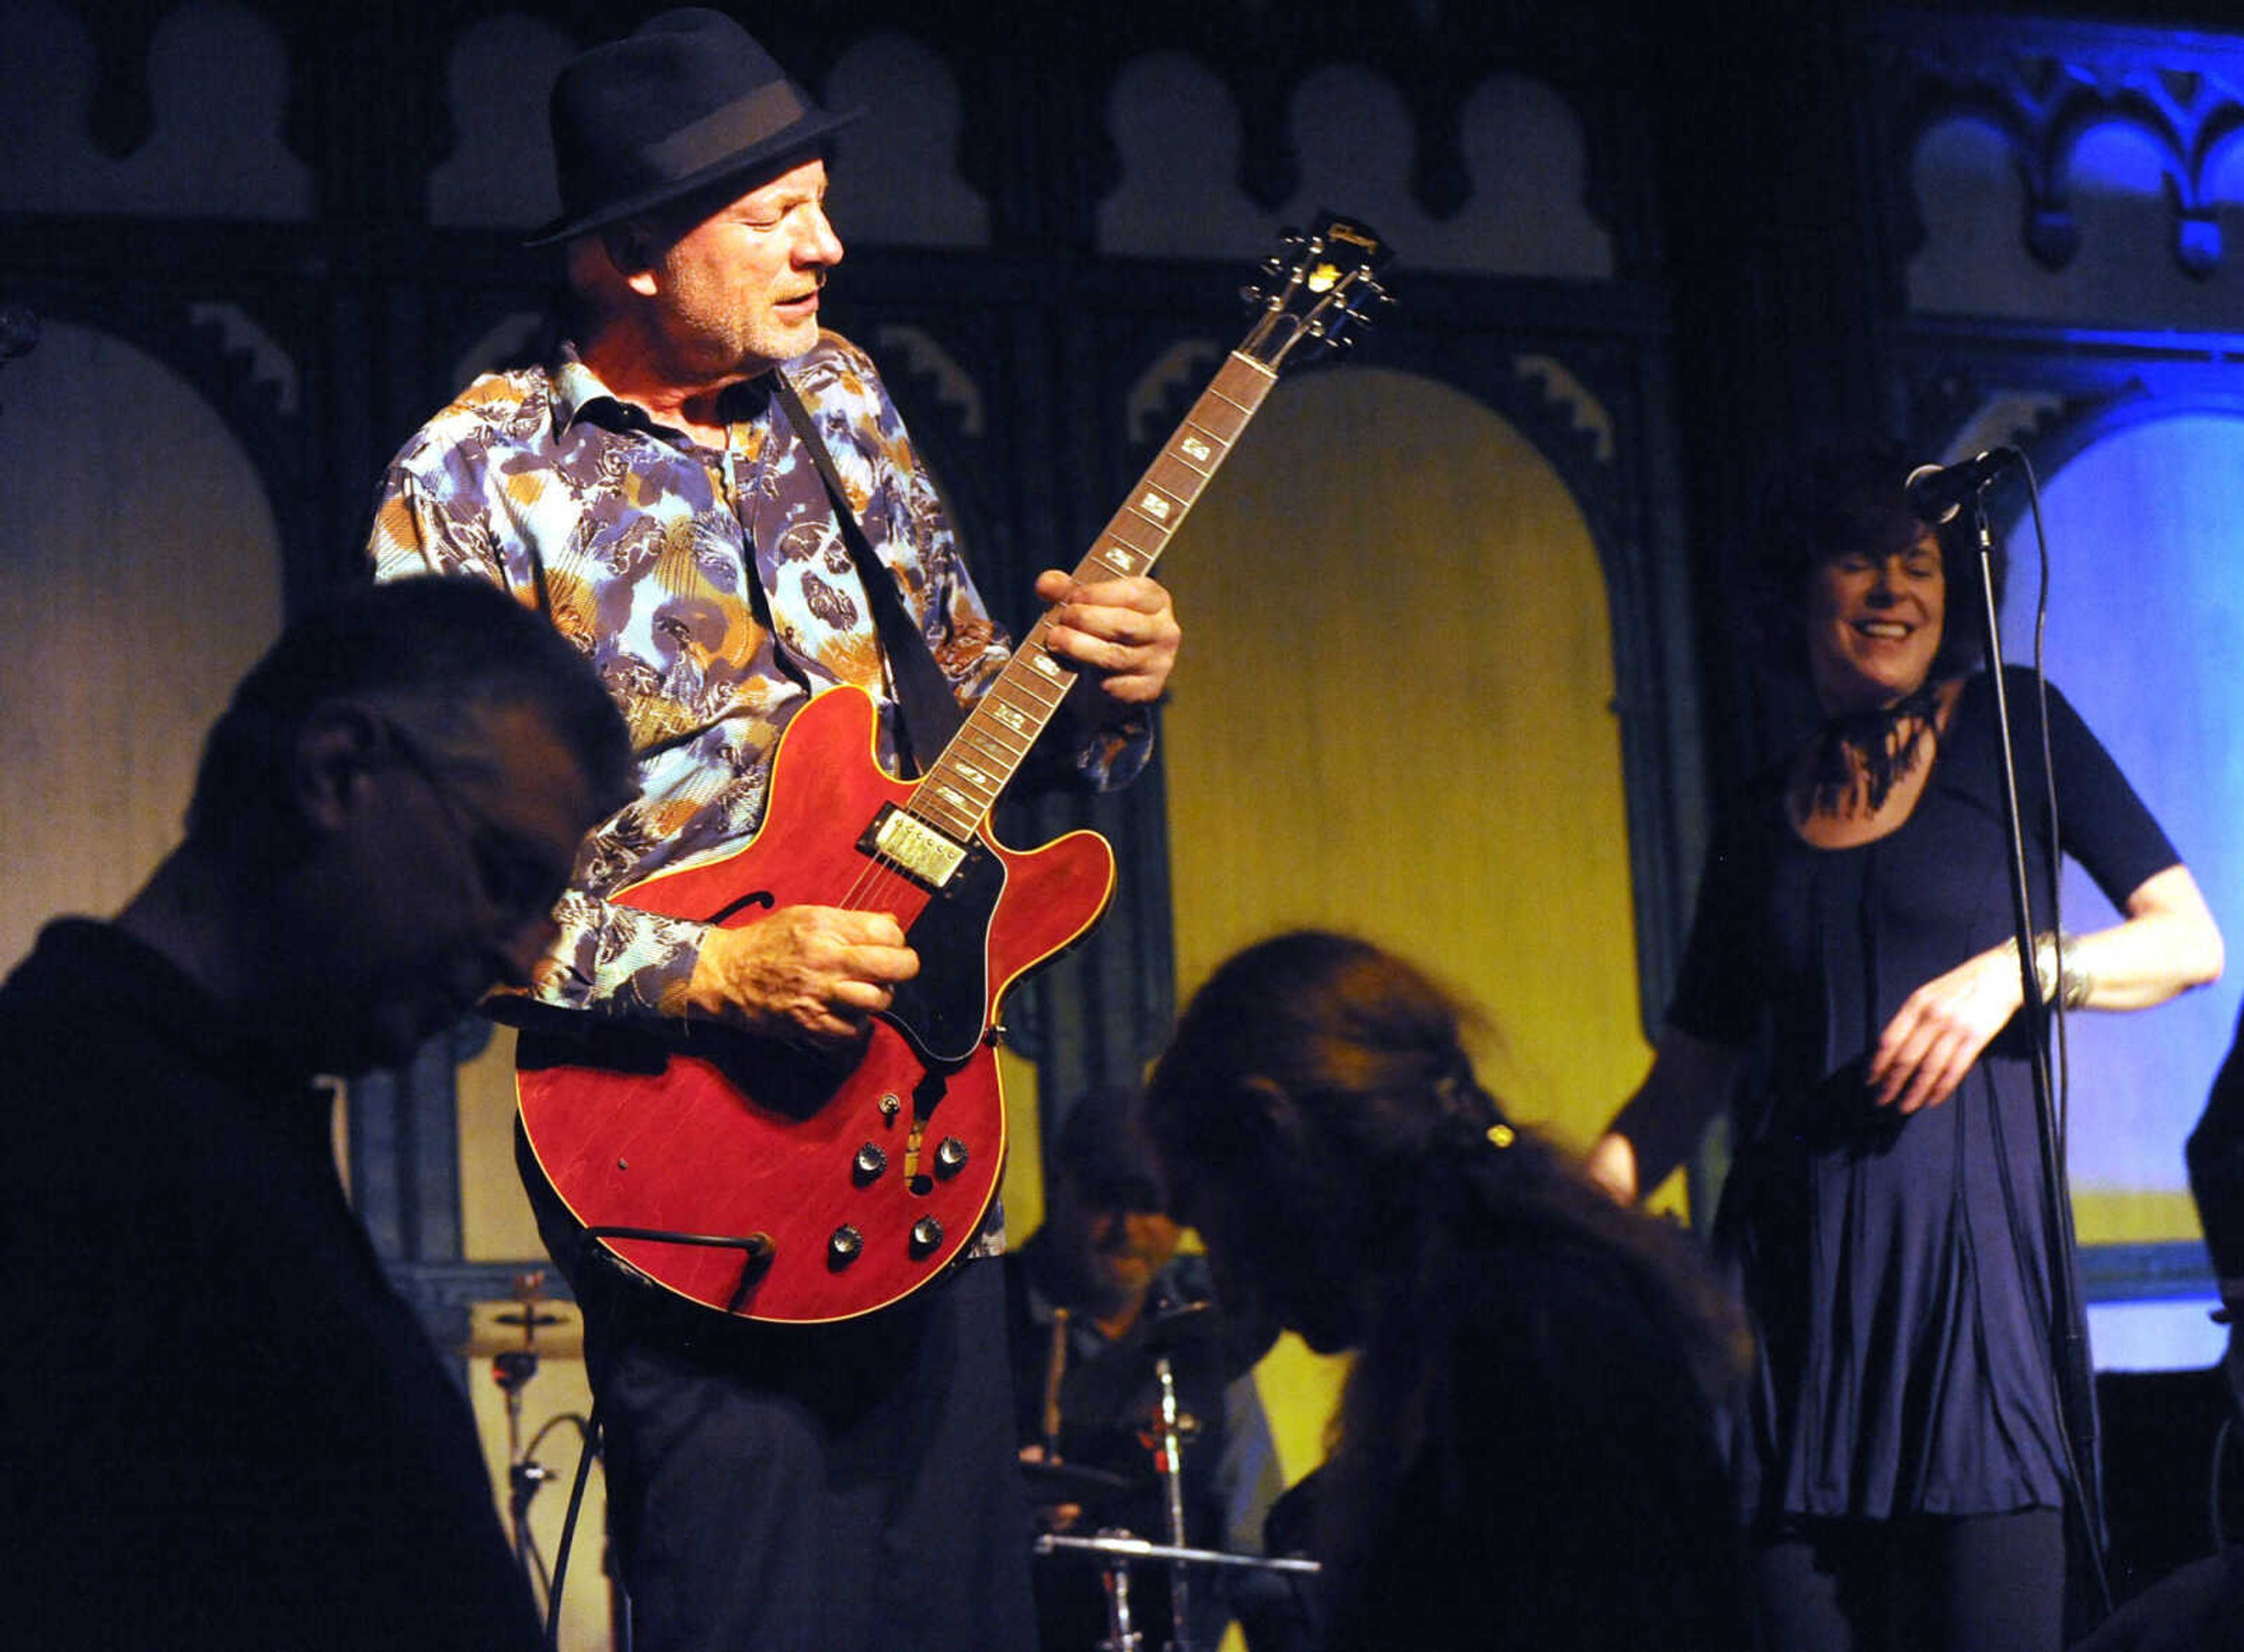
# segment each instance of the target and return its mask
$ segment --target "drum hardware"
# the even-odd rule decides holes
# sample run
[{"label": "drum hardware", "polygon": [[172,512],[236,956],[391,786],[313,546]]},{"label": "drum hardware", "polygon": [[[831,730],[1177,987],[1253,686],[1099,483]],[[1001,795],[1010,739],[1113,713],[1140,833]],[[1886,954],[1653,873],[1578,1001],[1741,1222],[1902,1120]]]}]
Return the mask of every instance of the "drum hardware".
[{"label": "drum hardware", "polygon": [[1081,1555],[1101,1564],[1109,1611],[1109,1637],[1099,1644],[1099,1652],[1144,1652],[1144,1638],[1132,1622],[1129,1602],[1130,1567],[1134,1561],[1168,1565],[1173,1576],[1191,1567],[1254,1571],[1304,1576],[1316,1574],[1321,1568],[1317,1561],[1293,1557],[1262,1557],[1147,1541],[1121,1531],[1106,1531],[1088,1538],[1046,1533],[1035,1540],[1034,1551],[1038,1556]]},{"label": "drum hardware", "polygon": [[[585,1418],[569,1412],[547,1418],[525,1442],[523,1437],[523,1394],[539,1370],[541,1355],[537,1338],[541,1329],[569,1324],[568,1317],[541,1308],[545,1275],[541,1269],[516,1275],[514,1297],[519,1307],[491,1317],[490,1324],[520,1330],[520,1345],[490,1349],[492,1378],[504,1397],[507,1429],[509,1515],[516,1556],[530,1581],[542,1612],[551,1610],[552,1581],[529,1523],[531,1506],[539,1488],[556,1476],[537,1456],[547,1436],[557,1425],[573,1425],[578,1432],[581,1450],[591,1450]],[[486,1351],[482,1337],[471,1341],[471,1351]]]},{"label": "drum hardware", "polygon": [[1152,1542],[1124,1533],[1110,1532],[1087,1537],[1060,1534],[1040,1534],[1034,1541],[1034,1551],[1041,1555],[1080,1554],[1097,1558],[1167,1562],[1221,1569],[1260,1571],[1311,1576],[1321,1571],[1319,1561],[1294,1556],[1270,1557]]},{"label": "drum hardware", "polygon": [[[1170,1546],[1182,1548],[1186,1543],[1183,1497],[1182,1455],[1183,1450],[1176,1385],[1171,1360],[1166,1351],[1154,1363],[1159,1388],[1159,1445],[1156,1465],[1163,1487],[1166,1521]],[[1172,1563],[1170,1569],[1170,1594],[1173,1632],[1172,1652],[1191,1652],[1189,1574],[1181,1563]]]},{"label": "drum hardware", "polygon": [[[1159,1350],[1154,1362],[1159,1393],[1157,1407],[1139,1432],[1139,1442],[1150,1452],[1161,1494],[1167,1542],[1152,1543],[1119,1527],[1107,1527],[1091,1539],[1049,1533],[1037,1538],[1033,1550],[1038,1555],[1085,1554],[1099,1561],[1108,1632],[1098,1652],[1146,1652],[1145,1636],[1136,1623],[1131,1597],[1132,1563],[1159,1563],[1167,1569],[1171,1631],[1164,1652],[1194,1652],[1191,1628],[1191,1567],[1205,1566],[1312,1574],[1319,1569],[1315,1561],[1241,1555],[1188,1545],[1183,1499],[1186,1443],[1198,1435],[1198,1422],[1180,1409],[1174,1371],[1168,1351],[1209,1336],[1215,1329],[1215,1317],[1198,1304],[1154,1321],[1148,1345]],[[1057,1450],[1060,1429],[1058,1392],[1066,1357],[1066,1319],[1055,1323],[1043,1398],[1044,1459],[1024,1459],[1021,1468],[1032,1493],[1043,1500],[1092,1503],[1132,1486],[1127,1477],[1059,1461]]]}]

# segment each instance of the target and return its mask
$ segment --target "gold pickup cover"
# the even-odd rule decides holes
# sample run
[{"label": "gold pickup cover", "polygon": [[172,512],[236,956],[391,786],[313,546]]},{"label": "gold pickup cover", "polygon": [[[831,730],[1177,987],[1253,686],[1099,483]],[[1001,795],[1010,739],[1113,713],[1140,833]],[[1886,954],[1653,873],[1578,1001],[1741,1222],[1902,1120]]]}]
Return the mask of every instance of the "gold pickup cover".
[{"label": "gold pickup cover", "polygon": [[941,888],[966,857],[964,848],[925,822],[889,805],[875,825],[872,845],[876,853],[899,864],[904,870],[930,888]]}]

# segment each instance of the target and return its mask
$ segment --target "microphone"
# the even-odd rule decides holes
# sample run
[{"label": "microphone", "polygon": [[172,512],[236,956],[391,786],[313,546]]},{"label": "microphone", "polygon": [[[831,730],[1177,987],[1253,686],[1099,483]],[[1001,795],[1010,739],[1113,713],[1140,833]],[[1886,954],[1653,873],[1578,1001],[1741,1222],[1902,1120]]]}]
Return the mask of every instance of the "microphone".
[{"label": "microphone", "polygon": [[1944,525],[1957,515],[1963,503],[1991,483],[2005,466],[2022,458],[2019,450],[2011,446],[1996,446],[1950,466],[1923,465],[1911,471],[1903,484],[1907,505],[1911,513],[1928,525]]}]

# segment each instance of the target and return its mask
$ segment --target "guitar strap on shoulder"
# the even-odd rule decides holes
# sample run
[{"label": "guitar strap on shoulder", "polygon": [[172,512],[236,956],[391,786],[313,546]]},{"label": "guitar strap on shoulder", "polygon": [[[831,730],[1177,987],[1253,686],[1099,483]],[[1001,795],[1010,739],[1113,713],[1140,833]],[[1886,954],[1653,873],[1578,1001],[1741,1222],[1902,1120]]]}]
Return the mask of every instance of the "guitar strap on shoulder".
[{"label": "guitar strap on shoulder", "polygon": [[898,756],[909,776],[925,772],[921,753],[930,758],[945,748],[963,721],[954,691],[941,670],[923,633],[904,608],[895,577],[879,559],[849,504],[834,461],[798,393],[782,373],[774,370],[774,394],[820,476],[868,599],[889,666],[902,714]]}]

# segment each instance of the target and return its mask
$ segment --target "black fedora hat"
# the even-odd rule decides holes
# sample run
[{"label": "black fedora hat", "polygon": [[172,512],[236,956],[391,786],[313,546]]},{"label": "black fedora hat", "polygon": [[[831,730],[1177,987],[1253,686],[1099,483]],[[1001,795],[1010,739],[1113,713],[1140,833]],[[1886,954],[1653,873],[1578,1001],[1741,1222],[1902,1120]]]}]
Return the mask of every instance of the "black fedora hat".
[{"label": "black fedora hat", "polygon": [[733,19],[709,8],[690,7],[661,13],[625,38],[589,50],[565,65],[553,88],[549,113],[563,208],[559,220],[532,235],[528,245],[544,245],[614,223],[799,152],[808,152],[863,112],[830,112],[817,103]]}]

